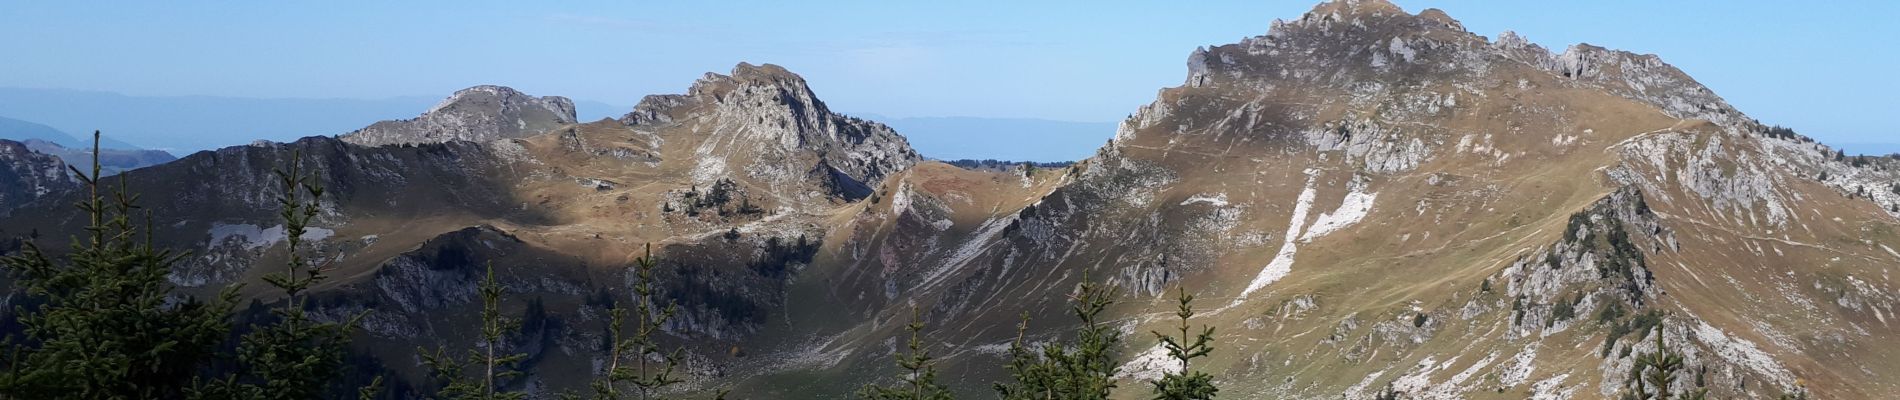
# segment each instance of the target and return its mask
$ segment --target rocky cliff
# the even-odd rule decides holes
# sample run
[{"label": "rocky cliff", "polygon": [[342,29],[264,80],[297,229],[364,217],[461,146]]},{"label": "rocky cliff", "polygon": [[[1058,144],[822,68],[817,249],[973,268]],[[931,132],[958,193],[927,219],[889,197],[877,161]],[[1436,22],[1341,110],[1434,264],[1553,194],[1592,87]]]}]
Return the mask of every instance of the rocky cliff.
[{"label": "rocky cliff", "polygon": [[804,79],[774,64],[756,65],[741,63],[729,75],[709,74],[694,83],[686,94],[649,96],[620,120],[638,132],[653,132],[659,139],[692,147],[693,180],[704,185],[722,178],[742,178],[769,185],[816,181],[826,183],[826,195],[849,199],[861,198],[884,177],[913,165],[921,159],[902,137],[883,124],[833,113],[809,88]]},{"label": "rocky cliff", "polygon": [[11,210],[52,194],[77,188],[79,183],[65,163],[57,157],[32,150],[28,145],[14,141],[0,139],[0,216],[4,216]]}]

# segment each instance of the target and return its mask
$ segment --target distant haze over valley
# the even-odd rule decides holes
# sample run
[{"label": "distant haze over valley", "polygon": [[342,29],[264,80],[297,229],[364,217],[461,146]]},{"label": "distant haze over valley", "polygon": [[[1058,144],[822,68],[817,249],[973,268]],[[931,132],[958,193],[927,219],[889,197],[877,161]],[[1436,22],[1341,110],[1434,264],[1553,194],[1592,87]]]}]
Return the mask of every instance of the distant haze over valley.
[{"label": "distant haze over valley", "polygon": [[[412,118],[443,100],[439,95],[368,99],[253,98],[202,96],[132,96],[110,92],[58,89],[0,88],[0,117],[41,124],[87,140],[94,129],[132,146],[167,151],[180,156],[198,151],[245,144],[258,140],[289,141],[300,137],[338,135],[380,120]],[[632,108],[591,101],[576,101],[577,114],[584,122],[618,116]],[[13,138],[15,133],[0,131],[0,138]]]},{"label": "distant haze over valley", "polygon": [[1074,161],[1086,158],[1114,136],[1117,122],[1083,122],[1020,118],[936,117],[892,118],[869,114],[858,114],[858,116],[885,123],[906,136],[923,156],[944,160],[973,159],[990,159],[1020,161]]},{"label": "distant haze over valley", "polygon": [[[93,129],[107,134],[106,147],[156,149],[179,155],[265,140],[285,142],[308,136],[328,136],[349,132],[374,121],[413,118],[443,100],[436,96],[410,96],[380,99],[343,99],[257,98],[201,96],[132,96],[109,92],[56,89],[0,88],[0,118],[12,120],[10,124],[0,124],[0,138],[21,140],[37,138],[72,148],[85,147]],[[1080,122],[1029,118],[945,117],[887,117],[873,113],[851,113],[859,117],[882,122],[905,134],[924,156],[939,159],[990,159],[1024,161],[1072,161],[1086,158],[1115,134],[1116,122]],[[633,107],[586,100],[575,100],[577,118],[583,122],[622,117]],[[77,141],[42,137],[49,129],[60,131]]]},{"label": "distant haze over valley", "polygon": [[[443,100],[437,96],[408,96],[378,99],[327,98],[257,98],[205,96],[133,96],[109,92],[60,89],[0,88],[0,139],[40,139],[70,148],[88,147],[92,130],[104,132],[106,148],[163,150],[178,156],[263,140],[285,142],[308,136],[331,136],[349,132],[375,121],[413,118]],[[870,112],[850,112],[855,116],[887,124],[906,136],[923,156],[941,160],[986,159],[1021,161],[1072,161],[1086,158],[1114,135],[1118,122],[960,116],[892,117]],[[1880,155],[1900,153],[1900,138],[1885,142],[1864,140],[1835,143],[1826,132],[1802,132],[1849,154]],[[575,100],[576,114],[580,122],[621,117],[633,107],[588,100]]]}]

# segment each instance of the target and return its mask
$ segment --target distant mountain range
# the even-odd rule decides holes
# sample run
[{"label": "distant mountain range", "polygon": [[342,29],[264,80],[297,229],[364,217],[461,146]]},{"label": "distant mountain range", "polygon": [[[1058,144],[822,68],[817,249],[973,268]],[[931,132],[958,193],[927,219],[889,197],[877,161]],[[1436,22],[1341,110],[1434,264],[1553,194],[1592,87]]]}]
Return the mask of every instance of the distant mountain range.
[{"label": "distant mountain range", "polygon": [[[0,88],[0,138],[19,140],[38,139],[75,149],[90,147],[89,139],[75,137],[99,129],[107,135],[103,147],[123,149],[161,149],[177,155],[264,140],[287,142],[301,137],[349,132],[374,121],[408,119],[439,104],[440,97],[398,97],[382,99],[316,99],[195,96],[133,96],[110,92],[60,89]],[[1116,122],[1079,122],[1027,118],[937,117],[888,118],[868,113],[851,114],[885,122],[911,139],[922,154],[935,159],[991,159],[1025,161],[1073,161],[1085,158],[1115,134]],[[586,122],[619,117],[633,108],[596,101],[574,100],[577,121]]]},{"label": "distant mountain range", "polygon": [[1900,143],[1882,143],[1855,142],[1851,143],[1839,143],[1834,146],[1839,148],[1851,155],[1881,155],[1900,154]]},{"label": "distant mountain range", "polygon": [[[173,154],[160,150],[127,149],[101,148],[98,159],[102,174],[113,175],[125,171],[169,162],[177,159]],[[85,170],[93,161],[91,146],[69,147],[59,143],[30,138],[22,143],[32,151],[57,157],[64,163]]]},{"label": "distant mountain range", "polygon": [[[0,117],[0,140],[8,140],[28,151],[56,157],[65,164],[82,166],[91,164],[93,143],[90,136],[75,135],[49,126],[32,122]],[[171,154],[161,150],[148,150],[108,137],[100,137],[100,158],[103,172],[110,174],[171,161],[177,158]],[[62,166],[53,169],[57,171],[66,171]]]},{"label": "distant mountain range", "polygon": [[[0,88],[0,115],[39,124],[64,132],[89,132],[100,129],[109,137],[123,140],[106,142],[104,147],[161,149],[180,154],[248,143],[258,140],[289,141],[301,137],[351,131],[371,122],[411,117],[437,104],[439,97],[399,97],[383,99],[312,99],[193,96],[132,96],[109,92],[59,89]],[[577,114],[585,121],[616,117],[630,108],[593,101],[576,101]],[[78,149],[82,143],[56,137],[41,139]]]},{"label": "distant mountain range", "polygon": [[[4,117],[0,117],[0,139],[8,139],[24,142],[30,140],[38,140],[52,143],[71,148],[91,148],[91,137],[82,137],[39,123]],[[115,139],[111,137],[102,137],[100,145],[104,148],[113,149],[139,149],[139,147]]]}]

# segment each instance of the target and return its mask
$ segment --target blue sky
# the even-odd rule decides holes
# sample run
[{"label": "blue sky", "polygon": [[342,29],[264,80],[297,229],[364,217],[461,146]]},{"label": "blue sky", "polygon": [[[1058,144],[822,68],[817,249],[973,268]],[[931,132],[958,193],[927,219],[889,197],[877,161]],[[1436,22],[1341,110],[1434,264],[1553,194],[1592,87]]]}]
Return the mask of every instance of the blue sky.
[{"label": "blue sky", "polygon": [[[439,97],[463,87],[491,82],[542,95],[558,95],[630,106],[645,94],[682,92],[702,72],[725,72],[738,61],[776,63],[804,75],[833,109],[898,117],[959,116],[1030,118],[1094,122],[1116,121],[1152,99],[1156,89],[1181,84],[1186,56],[1197,46],[1227,43],[1264,32],[1274,18],[1293,19],[1314,5],[1307,1],[1079,1],[917,2],[904,1],[566,2],[247,2],[205,1],[141,2],[51,2],[0,0],[0,87],[89,89],[150,96],[198,95],[285,98],[338,98]],[[1888,19],[1900,14],[1900,2],[1640,1],[1538,2],[1398,1],[1408,12],[1439,7],[1486,37],[1511,29],[1556,50],[1577,41],[1663,56],[1757,119],[1789,126],[1832,143],[1900,141],[1900,133],[1889,117],[1900,108],[1899,28]]]}]

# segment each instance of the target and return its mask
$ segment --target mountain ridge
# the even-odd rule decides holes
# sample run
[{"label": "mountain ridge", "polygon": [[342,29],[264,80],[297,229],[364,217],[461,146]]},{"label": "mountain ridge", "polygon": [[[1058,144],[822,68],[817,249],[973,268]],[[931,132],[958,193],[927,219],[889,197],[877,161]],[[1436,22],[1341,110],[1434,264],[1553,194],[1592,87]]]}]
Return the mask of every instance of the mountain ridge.
[{"label": "mountain ridge", "polygon": [[[1678,265],[1716,266],[1675,253],[1709,255],[1691,245],[1640,245],[1647,262],[1622,249],[1643,241],[1592,248],[1574,239],[1624,236],[1665,244],[1687,242],[1665,231],[1696,224],[1707,209],[1719,207],[1729,223],[1792,223],[1779,205],[1798,200],[1774,192],[1795,191],[1825,198],[1869,224],[1892,226],[1893,215],[1872,206],[1892,201],[1867,188],[1890,167],[1857,169],[1812,141],[1777,137],[1659,59],[1584,46],[1547,58],[1514,56],[1466,31],[1441,13],[1402,14],[1380,4],[1338,12],[1359,2],[1322,4],[1297,22],[1277,22],[1269,34],[1193,53],[1185,86],[1167,89],[1123,124],[1115,140],[1071,171],[1063,185],[1015,218],[993,219],[983,225],[1009,227],[965,245],[994,255],[944,259],[950,271],[927,271],[912,290],[932,292],[943,274],[969,277],[954,292],[994,292],[1029,276],[987,276],[1027,268],[1012,259],[1069,260],[1070,271],[1094,269],[1140,298],[1184,282],[1205,298],[1234,300],[1213,313],[1260,304],[1257,287],[1295,315],[1217,316],[1211,323],[1234,332],[1255,332],[1278,321],[1333,334],[1320,342],[1349,364],[1339,365],[1308,352],[1284,378],[1288,385],[1239,385],[1237,394],[1264,397],[1369,396],[1382,384],[1434,399],[1510,390],[1516,396],[1588,397],[1613,395],[1626,362],[1612,357],[1578,383],[1576,367],[1538,356],[1538,341],[1495,350],[1481,361],[1439,353],[1447,335],[1473,343],[1513,343],[1527,334],[1590,343],[1601,330],[1559,317],[1560,302],[1577,313],[1602,312],[1611,300],[1669,309],[1690,326],[1669,331],[1670,341],[1711,347],[1689,351],[1691,360],[1725,371],[1710,388],[1764,397],[1795,389],[1799,375],[1818,393],[1894,390],[1840,384],[1853,378],[1828,373],[1784,337],[1817,322],[1747,322],[1735,331],[1741,309],[1775,310],[1777,302],[1741,306],[1688,280]],[[1417,241],[1422,232],[1428,245],[1462,237],[1479,242],[1453,248],[1492,251],[1476,266],[1417,260],[1462,288],[1478,289],[1480,281],[1510,280],[1510,302],[1415,299],[1406,308],[1355,309],[1354,294],[1389,299],[1395,293],[1436,293],[1459,300],[1485,292],[1412,286],[1368,275],[1395,268],[1366,261],[1353,251],[1379,253]],[[985,307],[977,298],[923,294],[911,301],[940,305],[926,314],[953,320],[981,317],[957,311]],[[1462,221],[1458,228],[1418,226],[1392,212],[1392,198],[1419,200],[1417,213]],[[1654,272],[1657,285],[1615,277],[1537,277],[1553,269]],[[1249,382],[1282,382],[1259,361],[1215,358],[1215,368],[1246,374]],[[1097,248],[1107,238],[1081,239],[1097,232],[1128,232],[1160,250]],[[1508,310],[1505,337],[1442,330],[1481,323],[1502,308]],[[1551,236],[1579,218],[1593,220],[1620,213],[1608,230]],[[1812,291],[1787,291],[1788,301],[1801,305],[1843,289],[1822,277]],[[1359,232],[1367,223],[1403,233],[1395,237],[1357,236],[1364,244],[1325,239]],[[1397,351],[1406,356],[1366,370],[1364,355],[1376,348]],[[1344,275],[1387,292],[1318,286]],[[1284,230],[1254,227],[1261,211],[1292,224]],[[1245,343],[1233,351],[1258,357],[1280,351]],[[1832,315],[1878,316],[1881,311],[1854,307],[1828,311]],[[1309,325],[1323,305],[1337,326]],[[1243,197],[1247,192],[1284,195],[1266,204]],[[1477,269],[1493,258],[1511,265],[1511,271]],[[1525,181],[1521,176],[1582,176],[1553,182]],[[1526,263],[1537,248],[1547,249],[1549,263]],[[1047,311],[1061,299],[1042,296],[1044,303],[1020,306]],[[1636,283],[1635,297],[1617,295],[1615,286]],[[1236,258],[1267,264],[1234,272]],[[1612,336],[1604,348],[1646,351],[1642,344],[1619,347]],[[1463,224],[1481,225],[1498,233],[1473,235]],[[1448,196],[1469,199],[1479,208],[1437,200]],[[1232,188],[1249,171],[1256,177],[1251,187]],[[1814,176],[1824,177],[1829,190],[1815,193]],[[1685,161],[1667,154],[1714,152]],[[1313,258],[1338,264],[1312,271]],[[1470,383],[1476,373],[1505,379]],[[1001,342],[1008,332],[976,332]],[[1885,254],[1872,245],[1856,258]],[[1507,195],[1519,205],[1482,200]],[[1685,274],[1747,274],[1704,269]],[[1893,297],[1858,291],[1888,304]],[[1630,115],[1627,121],[1605,120],[1605,115]],[[1879,233],[1859,240],[1893,240]],[[1385,35],[1390,26],[1413,28]]]},{"label": "mountain ridge", "polygon": [[[1579,45],[1556,55],[1510,34],[1485,40],[1437,9],[1411,14],[1386,1],[1335,1],[1238,43],[1195,49],[1184,80],[1129,116],[1092,156],[1057,169],[966,169],[924,159],[889,126],[831,112],[802,78],[776,65],[740,63],[727,74],[707,73],[682,94],[651,95],[618,120],[520,125],[505,135],[395,146],[361,146],[332,136],[228,148],[125,174],[166,219],[156,224],[169,245],[196,250],[172,281],[201,293],[260,274],[246,267],[280,257],[269,167],[304,162],[330,190],[308,241],[333,262],[335,278],[315,290],[319,315],[345,316],[370,309],[360,348],[408,380],[424,376],[411,351],[418,345],[468,341],[474,272],[492,262],[508,291],[507,309],[528,308],[557,323],[535,324],[512,346],[530,353],[531,375],[509,384],[537,388],[583,388],[597,357],[605,304],[628,293],[628,263],[646,242],[661,256],[661,296],[682,310],[662,339],[687,348],[687,386],[765,398],[833,398],[890,373],[903,323],[918,312],[946,383],[963,396],[985,395],[1011,342],[1049,343],[1074,331],[1064,310],[1077,283],[1112,285],[1121,300],[1105,316],[1128,340],[1117,348],[1122,398],[1133,398],[1145,378],[1176,370],[1144,330],[1171,328],[1169,289],[1182,288],[1202,300],[1194,323],[1217,327],[1219,350],[1196,365],[1217,375],[1223,397],[1370,399],[1386,388],[1419,398],[1597,398],[1617,395],[1637,353],[1653,351],[1657,333],[1697,369],[1673,389],[1707,388],[1720,397],[1768,397],[1805,389],[1820,397],[1884,397],[1900,392],[1892,312],[1900,302],[1885,268],[1900,259],[1900,185],[1900,160],[1846,157],[1825,146],[1760,125],[1660,58]],[[36,202],[0,223],[60,238],[72,219]],[[475,107],[476,120],[508,126],[507,107]]]},{"label": "mountain ridge", "polygon": [[[0,139],[9,139],[22,142],[29,140],[40,140],[59,145],[66,148],[86,148],[91,147],[91,141],[46,125],[12,118],[0,117]],[[99,143],[102,148],[114,150],[143,150],[142,148],[108,137],[102,136]]]}]

